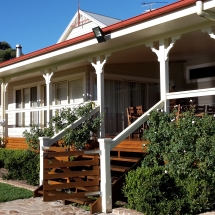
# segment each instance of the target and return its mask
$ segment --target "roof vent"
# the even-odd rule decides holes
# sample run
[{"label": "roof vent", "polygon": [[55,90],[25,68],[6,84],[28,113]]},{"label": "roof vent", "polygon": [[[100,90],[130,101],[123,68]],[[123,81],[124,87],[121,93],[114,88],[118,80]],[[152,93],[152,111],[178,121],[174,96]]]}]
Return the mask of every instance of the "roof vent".
[{"label": "roof vent", "polygon": [[16,57],[19,57],[23,55],[22,50],[22,46],[18,44],[16,46]]}]

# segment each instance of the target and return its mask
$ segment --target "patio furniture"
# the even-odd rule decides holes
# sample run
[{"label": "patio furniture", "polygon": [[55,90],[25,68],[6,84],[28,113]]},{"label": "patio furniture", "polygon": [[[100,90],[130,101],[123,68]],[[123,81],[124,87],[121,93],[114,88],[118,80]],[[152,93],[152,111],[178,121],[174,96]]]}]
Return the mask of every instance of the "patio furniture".
[{"label": "patio furniture", "polygon": [[194,105],[195,112],[195,116],[201,117],[206,113],[207,109],[207,105]]},{"label": "patio furniture", "polygon": [[[137,119],[144,113],[142,107],[142,105],[137,105],[139,106],[130,106],[127,108],[126,109],[128,122],[128,126]],[[129,136],[129,140],[131,135],[133,139],[134,138],[134,134],[138,134],[138,136],[139,138],[141,133],[142,134],[144,126],[139,127],[135,132],[134,132],[130,135]]]},{"label": "patio furniture", "polygon": [[207,106],[206,110],[207,114],[214,115],[215,113],[215,106],[213,106],[207,105]]}]

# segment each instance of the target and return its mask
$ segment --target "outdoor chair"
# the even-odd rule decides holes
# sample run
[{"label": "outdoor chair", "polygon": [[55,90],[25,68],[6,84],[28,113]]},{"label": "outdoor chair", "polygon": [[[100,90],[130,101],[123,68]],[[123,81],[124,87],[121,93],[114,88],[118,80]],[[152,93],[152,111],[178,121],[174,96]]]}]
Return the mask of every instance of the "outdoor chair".
[{"label": "outdoor chair", "polygon": [[195,113],[194,111],[195,115],[196,116],[201,117],[205,114],[207,110],[207,106],[205,105],[194,105]]},{"label": "outdoor chair", "polygon": [[206,114],[213,115],[215,114],[215,106],[213,106],[207,105],[206,111],[208,113]]},{"label": "outdoor chair", "polygon": [[[143,113],[142,105],[137,105],[139,106],[130,106],[127,108],[126,109],[128,122],[128,126],[141,116]],[[138,136],[139,138],[141,134],[142,134],[144,126],[142,126],[139,128],[130,135],[129,136],[129,140],[132,135],[132,139],[133,137],[134,139],[134,134],[138,134]]]}]

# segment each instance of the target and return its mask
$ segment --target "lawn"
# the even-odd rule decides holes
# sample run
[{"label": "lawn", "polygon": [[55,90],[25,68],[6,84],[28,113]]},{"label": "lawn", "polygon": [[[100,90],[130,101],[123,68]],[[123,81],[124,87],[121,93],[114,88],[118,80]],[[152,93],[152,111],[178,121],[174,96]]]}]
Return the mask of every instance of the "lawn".
[{"label": "lawn", "polygon": [[2,202],[6,202],[15,200],[20,199],[24,199],[33,197],[33,192],[26,189],[22,188],[15,187],[4,183],[0,183],[0,203]]}]

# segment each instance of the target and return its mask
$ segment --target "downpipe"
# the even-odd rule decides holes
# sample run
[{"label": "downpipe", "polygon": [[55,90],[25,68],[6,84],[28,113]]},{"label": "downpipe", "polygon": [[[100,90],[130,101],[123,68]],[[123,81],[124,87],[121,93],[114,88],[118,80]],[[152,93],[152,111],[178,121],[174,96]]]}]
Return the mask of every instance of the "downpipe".
[{"label": "downpipe", "polygon": [[200,15],[198,16],[203,17],[213,21],[215,21],[215,14],[211,12],[206,11],[208,12],[203,11],[203,1],[201,0],[197,0],[196,3],[197,15]]}]

